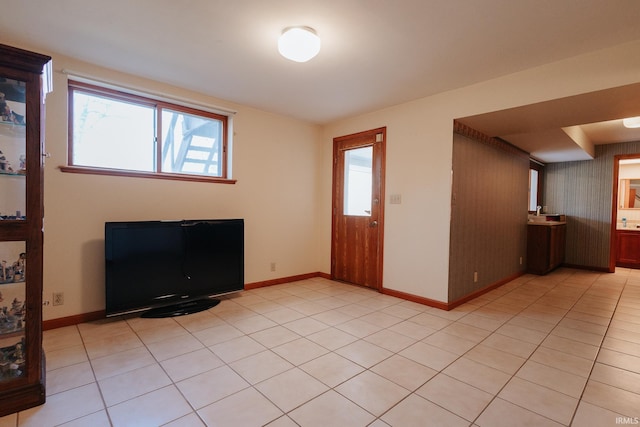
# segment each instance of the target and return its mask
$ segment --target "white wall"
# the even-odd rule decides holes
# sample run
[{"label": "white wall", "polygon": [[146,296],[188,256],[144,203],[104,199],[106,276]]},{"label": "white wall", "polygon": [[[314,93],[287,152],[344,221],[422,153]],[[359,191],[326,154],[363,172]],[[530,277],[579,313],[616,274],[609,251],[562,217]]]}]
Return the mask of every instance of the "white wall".
[{"label": "white wall", "polygon": [[[104,310],[104,221],[172,219],[245,218],[245,282],[249,283],[320,271],[317,249],[318,198],[315,190],[318,186],[320,127],[289,118],[230,103],[162,84],[100,68],[54,54],[54,91],[46,99],[46,149],[52,156],[46,160],[45,184],[44,300],[51,299],[52,292],[65,292],[64,306],[45,306],[44,320]],[[58,168],[67,162],[67,76],[61,68],[153,92],[157,92],[236,110],[234,118],[233,159],[233,177],[238,180],[235,185],[65,173]],[[270,262],[277,262],[276,272],[270,272]]]},{"label": "white wall", "polygon": [[[323,128],[323,159],[321,237],[321,252],[323,265],[328,266],[330,254],[332,138],[387,125],[387,145],[385,219],[385,239],[383,287],[439,301],[447,301],[452,141],[452,122],[456,118],[514,107],[634,83],[640,82],[640,41],[577,57],[429,97],[331,124]],[[402,205],[389,205],[390,194],[402,194]]]}]

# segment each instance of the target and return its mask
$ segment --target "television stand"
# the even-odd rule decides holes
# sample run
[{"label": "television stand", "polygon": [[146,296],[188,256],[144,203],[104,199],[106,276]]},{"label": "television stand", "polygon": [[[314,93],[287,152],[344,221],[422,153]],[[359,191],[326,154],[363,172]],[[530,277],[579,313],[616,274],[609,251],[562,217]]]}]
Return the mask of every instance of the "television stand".
[{"label": "television stand", "polygon": [[213,307],[220,303],[220,299],[210,298],[204,298],[195,300],[171,305],[151,309],[143,313],[140,317],[147,318],[159,318],[172,317],[190,314],[203,311]]}]

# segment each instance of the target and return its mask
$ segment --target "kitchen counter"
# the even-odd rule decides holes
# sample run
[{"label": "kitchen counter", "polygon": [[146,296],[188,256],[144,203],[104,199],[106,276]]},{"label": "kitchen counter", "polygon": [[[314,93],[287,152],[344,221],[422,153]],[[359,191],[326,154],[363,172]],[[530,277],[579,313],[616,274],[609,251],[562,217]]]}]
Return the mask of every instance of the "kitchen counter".
[{"label": "kitchen counter", "polygon": [[640,224],[627,224],[627,226],[625,227],[620,223],[618,223],[616,227],[617,230],[622,231],[640,231]]}]

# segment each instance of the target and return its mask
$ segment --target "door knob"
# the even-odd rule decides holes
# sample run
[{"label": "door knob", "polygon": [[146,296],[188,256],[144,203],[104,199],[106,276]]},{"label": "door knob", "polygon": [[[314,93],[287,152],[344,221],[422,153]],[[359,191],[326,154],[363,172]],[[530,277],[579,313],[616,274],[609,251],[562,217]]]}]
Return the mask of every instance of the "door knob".
[{"label": "door knob", "polygon": [[370,227],[377,227],[378,223],[377,221],[373,221],[370,223]]}]

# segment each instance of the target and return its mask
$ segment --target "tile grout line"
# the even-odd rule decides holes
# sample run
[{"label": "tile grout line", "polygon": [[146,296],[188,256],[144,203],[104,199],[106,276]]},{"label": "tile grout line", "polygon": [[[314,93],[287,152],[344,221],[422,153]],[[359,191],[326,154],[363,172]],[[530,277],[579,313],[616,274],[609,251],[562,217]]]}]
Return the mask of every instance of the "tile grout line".
[{"label": "tile grout line", "polygon": [[[538,343],[535,348],[525,360],[525,362],[512,374],[510,379],[505,383],[473,421],[472,424],[475,424],[486,409],[490,406],[492,402],[499,398],[498,396],[511,381],[516,377],[518,373],[527,362],[531,360],[531,356],[541,347],[543,342],[547,339],[566,317],[569,312],[576,306],[597,280],[597,278],[590,286],[582,291],[579,298],[571,305],[559,321],[555,323],[554,327],[546,334],[545,338]],[[533,305],[553,290],[563,283],[565,279],[558,282],[551,288],[513,316],[510,320],[525,311],[529,307]],[[521,406],[512,402],[508,401],[510,403],[528,411],[555,422],[559,422],[542,414],[535,412],[530,409]],[[572,415],[571,420],[572,421],[581,399],[577,398],[578,403]],[[530,281],[522,283],[518,288],[513,289],[510,293],[518,289]],[[541,385],[534,383],[532,383],[548,389],[552,391],[557,391]],[[592,370],[595,363],[595,358],[592,364]],[[588,382],[588,376],[583,389],[586,387],[586,382]],[[552,366],[550,367],[552,368],[558,369]],[[535,278],[531,279],[535,281]],[[509,295],[507,294],[503,295],[504,296]],[[526,381],[528,380],[522,379]]]},{"label": "tile grout line", "polygon": [[[472,422],[472,425],[477,425],[478,420],[490,405],[497,399],[499,399],[499,395],[511,381],[515,378],[517,374],[522,368],[530,359],[533,354],[542,346],[542,342],[546,339],[560,322],[561,320],[556,323],[553,329],[550,330],[545,337],[545,338],[540,341],[518,369],[513,373],[508,381],[495,393],[493,397],[476,417]],[[507,323],[514,318],[519,314],[520,314],[540,300],[552,290],[556,288],[563,281],[559,281],[552,288],[548,289],[545,293],[541,295],[535,300],[522,309],[516,314],[515,314],[506,322],[503,325]],[[555,422],[556,421],[544,415],[538,413],[514,403],[507,400],[510,403],[523,409],[527,411]],[[518,288],[513,289],[510,293],[514,291],[529,282],[536,279],[535,277],[530,280],[521,284]],[[569,311],[567,309],[567,314]],[[572,306],[576,304],[574,303]]]},{"label": "tile grout line", "polygon": [[[572,416],[572,423],[577,413],[578,407],[583,400],[584,394],[588,385],[589,381],[593,381],[597,382],[599,381],[591,380],[591,376],[595,367],[605,339],[609,331],[611,324],[612,323],[623,295],[624,291],[627,287],[629,277],[627,276],[618,296],[615,306],[608,323],[597,351],[591,368],[586,382],[579,399],[579,402]],[[590,404],[606,410],[611,410],[592,403],[585,402]]]},{"label": "tile grout line", "polygon": [[[459,417],[464,418],[460,415],[436,403],[431,401],[427,398],[421,396],[416,393],[418,390],[430,381],[437,376],[441,374],[448,377],[450,376],[443,371],[452,364],[466,355],[471,351],[476,348],[487,340],[487,339],[495,334],[499,335],[504,335],[498,332],[497,332],[500,328],[508,324],[515,318],[519,316],[526,310],[537,303],[543,298],[547,296],[552,291],[556,289],[563,284],[563,282],[566,278],[561,280],[554,284],[552,288],[547,289],[544,293],[538,296],[533,300],[532,300],[525,306],[519,309],[519,311],[513,313],[509,313],[505,312],[505,314],[509,314],[511,316],[506,320],[502,321],[502,323],[496,329],[490,330],[483,328],[478,328],[488,332],[488,335],[479,341],[459,355],[449,363],[441,369],[437,370],[436,374],[423,383],[419,386],[413,389],[407,389],[403,386],[390,379],[383,376],[371,370],[374,367],[394,356],[403,357],[400,353],[411,346],[421,342],[427,345],[431,345],[433,344],[428,343],[424,343],[424,340],[431,336],[441,332],[463,340],[468,338],[449,333],[445,330],[449,327],[456,324],[467,327],[471,326],[477,328],[479,327],[461,322],[461,320],[474,313],[477,315],[485,317],[481,314],[476,313],[482,307],[488,306],[499,301],[502,297],[507,297],[515,292],[519,290],[523,290],[523,286],[530,285],[530,282],[536,278],[534,277],[519,284],[515,287],[514,287],[507,292],[497,295],[491,300],[479,306],[474,306],[474,310],[470,311],[455,319],[449,318],[445,316],[439,316],[428,309],[422,311],[407,318],[402,317],[398,317],[395,315],[384,312],[383,310],[393,306],[397,306],[404,301],[399,301],[393,304],[385,306],[378,306],[372,311],[368,313],[357,316],[343,322],[334,325],[332,324],[328,324],[320,320],[313,318],[312,315],[305,314],[301,312],[304,316],[303,318],[309,319],[310,318],[315,320],[321,323],[327,327],[321,330],[334,329],[342,332],[346,334],[354,337],[356,339],[351,343],[342,345],[342,346],[335,349],[331,349],[326,347],[322,344],[316,342],[308,338],[312,334],[307,333],[301,337],[321,347],[328,352],[322,355],[314,357],[314,358],[299,365],[293,364],[293,369],[298,369],[308,374],[305,370],[300,367],[305,363],[315,360],[328,354],[336,354],[341,357],[345,357],[340,355],[336,351],[351,344],[355,342],[361,341],[381,348],[391,353],[388,356],[372,365],[373,366],[366,367],[361,365],[357,362],[352,361],[349,359],[347,359],[363,368],[362,372],[356,375],[356,376],[368,371],[375,375],[379,376],[384,379],[392,383],[408,390],[408,394],[389,408],[387,409],[378,416],[370,412],[366,409],[359,405],[348,397],[341,394],[335,389],[346,382],[350,380],[355,377],[351,377],[334,386],[330,386],[314,376],[310,374],[310,375],[321,383],[329,387],[325,391],[307,401],[300,404],[297,407],[285,412],[265,395],[260,392],[255,386],[255,385],[246,380],[243,376],[230,365],[232,363],[236,361],[227,363],[223,360],[220,361],[224,364],[220,366],[226,366],[241,378],[249,385],[241,390],[224,397],[215,402],[221,400],[247,389],[252,388],[262,395],[266,399],[283,413],[272,421],[274,421],[286,415],[290,420],[297,424],[289,415],[293,411],[302,406],[308,403],[314,399],[327,393],[333,391],[339,394],[350,402],[351,402],[373,416],[375,420],[379,420],[383,422],[382,417],[412,395],[416,394],[415,395],[430,402],[446,411]],[[585,301],[585,298],[597,298],[610,299],[599,295],[589,295],[589,292],[594,290],[594,287],[598,285],[598,279],[596,279],[586,288],[581,288],[581,292],[579,296],[568,309],[564,309],[566,310],[562,316],[553,326],[546,334],[544,338],[537,344],[536,344],[534,349],[524,361],[522,365],[512,374],[510,374],[509,380],[495,393],[493,393],[493,396],[470,424],[476,423],[479,418],[486,410],[496,399],[501,392],[518,373],[526,363],[530,360],[532,355],[541,347],[543,347],[543,343],[548,337],[552,335],[555,330],[560,327],[561,322],[566,319],[569,319],[582,322],[588,323],[592,323],[587,320],[583,320],[579,318],[575,319],[567,316],[571,313],[578,310],[574,310],[578,304]],[[417,323],[415,325],[434,330],[430,334],[423,338],[419,339],[409,336],[399,332],[391,331],[389,328],[400,323],[406,322],[422,314],[426,314],[444,319],[450,322],[448,324],[436,329]],[[369,333],[361,337],[353,335],[348,332],[338,328],[336,326],[344,324],[349,322],[353,320],[360,319],[364,317],[375,313],[380,313],[389,316],[393,317],[399,321],[391,325],[384,327],[377,323],[366,322],[378,327],[382,328],[377,331]],[[628,287],[628,275],[625,279],[624,283],[620,289],[617,296],[615,305],[608,320],[606,328],[600,340],[595,357],[592,362],[590,370],[584,386],[583,386],[581,394],[579,398],[577,398],[578,403],[574,409],[571,419],[571,422],[573,422],[584,393],[586,386],[590,380],[591,375],[594,369],[597,358],[600,353],[602,349],[602,344],[608,333],[612,323],[617,310],[622,299],[623,295],[625,291]],[[398,350],[395,349],[391,350],[389,348],[383,347],[373,342],[367,341],[366,337],[367,338],[372,336],[383,331],[388,331],[393,332],[404,337],[411,338],[413,343]],[[186,398],[186,397],[182,392],[177,386],[176,383],[162,364],[159,360],[156,355],[153,354],[148,346],[148,344],[143,341],[138,333],[138,331],[133,329],[129,323],[125,321],[129,328],[140,340],[142,344],[152,357],[156,364],[160,366],[160,367],[167,376],[171,382],[170,384],[175,387],[179,391],[181,395],[193,410],[201,421],[204,422],[204,421],[199,415],[196,410]],[[88,354],[85,340],[85,336],[82,334],[77,326],[75,326],[76,330],[82,341],[82,345],[86,355],[90,366],[92,370],[92,375],[97,387],[101,397],[103,406],[107,415],[110,423],[111,419],[107,408],[105,398],[101,388],[97,379],[95,371],[93,369],[93,360],[87,356]],[[217,356],[210,347],[206,345],[198,338],[196,338],[190,330],[175,319],[172,319],[175,323],[183,329],[191,336],[199,342],[203,347],[203,349],[206,349],[213,354]],[[353,304],[358,305],[366,306],[365,301],[375,298],[377,296],[373,296],[368,298],[362,299],[354,302],[343,300],[348,303],[343,307]],[[241,305],[243,304],[235,303],[244,308],[249,310],[255,313],[251,316],[258,316],[267,317],[263,312],[255,311],[251,309],[251,305],[247,306]],[[289,328],[284,324],[293,322],[296,320],[291,320],[293,321],[283,323],[275,322],[274,320],[275,325],[273,327],[281,327],[289,330],[296,334],[298,333]],[[284,358],[277,353],[274,352],[272,347],[265,346],[265,350],[263,351],[268,351],[283,359],[288,361],[288,359]],[[274,302],[279,305],[285,308],[290,308],[295,311],[295,308],[292,308],[287,305],[283,305],[278,303],[274,300],[265,298],[268,302]],[[552,419],[529,409],[516,405],[539,416],[544,417],[547,419]],[[262,345],[262,344],[250,336],[251,333],[246,333],[242,331],[242,336],[248,337]],[[326,312],[331,311],[336,309],[336,307],[331,307],[325,306],[325,310],[321,312]],[[221,318],[212,313],[216,317],[223,321],[227,325],[234,326],[223,318]],[[433,346],[443,351],[452,352],[447,349],[434,345]],[[474,388],[478,387],[466,383],[453,377],[449,377],[466,384]],[[327,294],[327,298],[339,298],[339,296]],[[564,327],[581,331],[583,330],[579,328],[575,328],[568,326],[564,326]],[[308,303],[314,303],[315,299],[305,301]],[[240,360],[253,356],[251,355],[248,356],[237,359]],[[513,325],[528,329],[529,329],[527,326]],[[541,330],[535,329],[531,329],[533,331],[544,332]],[[485,364],[481,362],[476,362],[486,366],[490,366]],[[509,338],[516,339],[511,337],[505,334],[504,336]],[[490,316],[485,316],[489,319],[494,319]],[[151,391],[141,394],[144,395],[150,393]],[[517,298],[525,301],[527,299],[522,298]],[[565,338],[560,335],[557,335],[559,338]],[[317,291],[317,289],[311,289],[311,291]],[[264,329],[259,330],[252,333],[259,332]],[[268,378],[260,381],[265,381],[273,376]],[[19,418],[15,421],[19,424]],[[168,421],[166,422],[169,423],[176,420]],[[291,294],[293,296],[299,295],[299,293],[295,295]],[[589,333],[588,331],[584,331],[585,333]],[[598,278],[602,276],[599,274]],[[583,313],[588,314],[587,311]],[[269,327],[265,329],[270,329],[271,327]],[[573,340],[568,338],[564,339]],[[522,296],[528,296],[527,294]],[[576,342],[582,342],[581,340]],[[551,368],[555,368],[552,365]],[[483,391],[485,390],[479,389],[477,389]],[[577,289],[579,287],[574,287]],[[230,340],[226,340],[225,342]]]},{"label": "tile grout line", "polygon": [[[458,379],[450,376],[444,372],[445,369],[465,356],[469,352],[480,345],[489,337],[495,333],[500,334],[496,331],[498,329],[506,324],[511,320],[524,311],[528,307],[532,305],[546,294],[546,292],[540,296],[519,311],[512,314],[504,312],[511,315],[508,320],[504,321],[497,329],[490,332],[487,336],[448,364],[440,370],[431,378],[426,381],[425,382],[394,405],[386,410],[379,418],[390,411],[404,400],[413,394],[419,389],[424,386],[437,376],[441,374],[460,382],[461,382],[482,392],[489,393],[487,391],[480,389],[473,385]],[[492,300],[463,315],[457,319],[452,321],[448,326],[444,326],[428,336],[434,335],[435,333],[440,332],[476,311],[480,308],[486,306],[515,291],[527,283],[536,278],[531,278],[531,279],[521,283],[516,287],[498,296]],[[491,403],[495,400],[500,392],[509,382],[508,380],[493,396],[476,417],[472,420],[468,420],[444,407],[437,403],[425,398],[423,398],[448,412],[458,417],[471,422],[471,425],[475,425],[477,420]],[[426,338],[417,341],[422,343]],[[483,363],[477,362],[485,366],[488,366]],[[511,378],[512,378],[516,375],[512,373]],[[456,337],[463,339],[464,338],[453,335]],[[466,326],[473,326],[462,323]],[[491,367],[489,367],[489,368],[496,369]]]}]

